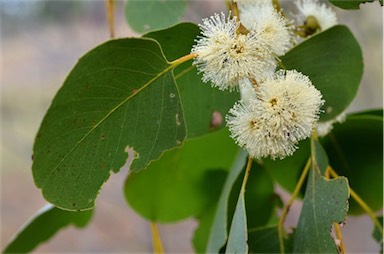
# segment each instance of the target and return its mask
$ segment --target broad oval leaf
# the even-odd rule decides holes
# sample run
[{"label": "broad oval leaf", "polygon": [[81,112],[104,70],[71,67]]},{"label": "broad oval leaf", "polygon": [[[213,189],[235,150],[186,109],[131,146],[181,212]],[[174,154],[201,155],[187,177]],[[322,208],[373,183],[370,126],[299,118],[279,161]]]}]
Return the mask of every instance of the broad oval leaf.
[{"label": "broad oval leaf", "polygon": [[48,201],[61,208],[68,210],[80,210],[92,208],[96,197],[102,184],[108,179],[110,171],[117,172],[126,162],[129,148],[134,150],[135,156],[130,169],[137,170],[145,168],[151,161],[155,160],[165,151],[181,144],[185,136],[184,120],[178,92],[172,73],[172,66],[165,59],[157,42],[151,39],[120,39],[106,42],[88,53],[78,62],[55,97],[39,129],[34,146],[33,175],[37,186],[42,189],[43,195]]},{"label": "broad oval leaf", "polygon": [[132,172],[127,179],[124,190],[126,199],[133,209],[149,220],[160,222],[170,222],[201,214],[204,210],[217,200],[227,173],[236,154],[238,148],[229,137],[229,133],[227,129],[222,130],[196,139],[187,140],[182,147],[165,152],[161,158],[148,166],[147,169],[136,173]]},{"label": "broad oval leaf", "polygon": [[300,44],[281,57],[284,66],[288,69],[296,69],[309,77],[316,88],[320,90],[325,100],[324,108],[324,113],[320,115],[320,121],[326,121],[334,118],[347,108],[355,96],[359,86],[363,71],[363,64],[362,53],[359,44],[351,32],[346,26],[338,25],[316,35]]},{"label": "broad oval leaf", "polygon": [[360,4],[371,2],[375,1],[373,0],[329,0],[332,4],[340,8],[345,9],[360,9]]},{"label": "broad oval leaf", "polygon": [[275,209],[281,200],[280,200],[279,196],[274,193],[275,188],[273,179],[267,170],[257,163],[257,161],[254,161],[249,176],[246,187],[245,198],[245,203],[247,218],[247,228],[254,228],[264,226],[268,224],[272,220],[274,220],[274,213]]},{"label": "broad oval leaf", "polygon": [[206,247],[207,249],[208,240],[213,222],[216,209],[218,204],[218,200],[216,200],[216,202],[206,209],[199,215],[195,218],[198,220],[199,225],[194,232],[194,235],[192,241],[195,252],[196,253],[205,253]]},{"label": "broad oval leaf", "polygon": [[291,193],[293,192],[307,161],[310,156],[310,141],[311,140],[307,139],[300,142],[298,146],[298,150],[291,156],[287,157],[282,160],[274,160],[267,158],[263,160],[263,166],[274,179],[286,190]]},{"label": "broad oval leaf", "polygon": [[339,253],[330,233],[333,222],[341,223],[345,220],[348,209],[348,203],[349,193],[348,180],[344,177],[328,180],[321,176],[325,171],[328,165],[328,160],[324,150],[316,141],[312,140],[311,149],[312,167],[310,171],[302,209],[296,231],[294,240],[293,253]]},{"label": "broad oval leaf", "polygon": [[186,0],[151,0],[147,1],[141,0],[127,0],[125,6],[125,16],[127,21],[131,28],[137,32],[142,33],[147,32],[153,30],[161,29],[173,25],[179,21],[184,14],[186,7]]},{"label": "broad oval leaf", "polygon": [[19,231],[5,248],[3,253],[29,253],[39,245],[48,240],[60,230],[72,224],[79,228],[86,226],[90,220],[93,212],[92,210],[80,212],[70,212],[59,209],[50,205],[46,205],[31,218]]},{"label": "broad oval leaf", "polygon": [[[202,83],[202,75],[198,74],[196,67],[192,66],[190,61],[179,66],[174,70],[176,82],[180,93],[187,130],[187,136],[189,138],[201,135],[217,130],[225,126],[225,116],[229,110],[239,98],[239,92],[220,91],[209,84]],[[190,23],[183,23],[164,30],[152,32],[143,36],[152,38],[159,42],[163,50],[166,57],[170,60],[174,60],[190,53],[193,44],[200,31],[197,25]]]},{"label": "broad oval leaf", "polygon": [[[331,165],[338,174],[348,178],[351,188],[375,211],[382,209],[383,205],[383,119],[382,115],[374,115],[375,111],[349,115],[344,123],[335,125],[331,133],[322,140],[324,147],[328,153]],[[364,212],[358,204],[352,198],[350,201],[350,212],[353,214],[360,214]],[[369,182],[369,188],[366,187]]]},{"label": "broad oval leaf", "polygon": [[[249,253],[280,253],[279,241],[278,236],[278,229],[276,225],[272,225],[270,226],[253,228],[248,231],[249,238],[248,243],[249,241]],[[287,238],[284,238],[285,253],[292,253],[293,238],[294,234],[287,234]]]}]

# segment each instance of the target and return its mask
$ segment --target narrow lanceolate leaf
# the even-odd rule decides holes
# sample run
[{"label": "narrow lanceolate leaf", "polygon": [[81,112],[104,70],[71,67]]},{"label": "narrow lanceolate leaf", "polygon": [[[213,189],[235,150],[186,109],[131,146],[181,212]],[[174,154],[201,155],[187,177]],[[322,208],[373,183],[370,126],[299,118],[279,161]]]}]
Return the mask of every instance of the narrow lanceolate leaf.
[{"label": "narrow lanceolate leaf", "polygon": [[206,253],[218,253],[221,248],[223,247],[227,240],[228,233],[227,228],[228,206],[228,200],[230,196],[232,188],[241,172],[243,171],[246,161],[247,153],[241,150],[236,158],[227,178],[220,196],[219,202],[215,212],[213,223],[211,229],[208,240],[207,248]]},{"label": "narrow lanceolate leaf", "polygon": [[248,248],[247,225],[247,218],[245,207],[244,189],[242,189],[239,195],[235,210],[230,229],[229,233],[227,246],[226,253],[247,253]]},{"label": "narrow lanceolate leaf", "polygon": [[[177,67],[174,72],[177,85],[178,86],[183,107],[184,116],[188,133],[187,134],[189,138],[205,134],[219,129],[225,125],[225,116],[229,110],[239,98],[239,93],[235,92],[221,91],[202,82],[202,75],[198,74],[195,66],[191,66],[192,60]],[[185,55],[189,54],[197,36],[201,32],[197,25],[190,23],[183,23],[164,30],[152,32],[143,36],[152,38],[159,42],[168,60],[173,60]]]},{"label": "narrow lanceolate leaf", "polygon": [[184,120],[177,88],[171,71],[172,67],[165,59],[157,42],[150,39],[121,39],[110,41],[94,49],[80,59],[55,97],[41,125],[35,141],[34,152],[33,175],[37,186],[42,189],[43,195],[48,201],[61,208],[69,210],[80,210],[92,208],[100,187],[108,179],[110,171],[117,172],[126,162],[129,149],[135,155],[130,169],[137,170],[145,168],[150,162],[157,159],[165,150],[170,149],[182,143],[185,136]]},{"label": "narrow lanceolate leaf", "polygon": [[345,110],[355,96],[359,86],[363,71],[363,64],[362,53],[359,45],[354,36],[346,26],[338,25],[316,35],[300,44],[287,53],[286,55],[281,57],[283,64],[287,69],[296,69],[304,74],[309,76],[312,82],[321,92],[325,101],[323,108],[325,112],[320,117],[320,121],[326,121],[335,117]]},{"label": "narrow lanceolate leaf", "polygon": [[372,2],[375,0],[329,0],[329,2],[330,2],[336,6],[341,8],[344,9],[360,9],[360,4]]},{"label": "narrow lanceolate leaf", "polygon": [[180,21],[181,17],[183,16],[186,9],[186,0],[150,0],[146,1],[142,0],[127,0],[125,7],[125,16],[127,21],[131,28],[137,32],[142,33],[154,30],[165,28],[173,25]]},{"label": "narrow lanceolate leaf", "polygon": [[312,168],[309,176],[301,213],[295,235],[293,253],[338,253],[337,247],[330,233],[333,222],[342,223],[345,219],[348,208],[348,203],[349,193],[348,180],[344,177],[340,177],[332,180],[328,180],[321,176],[325,171],[328,165],[327,157],[323,149],[317,142],[312,140],[311,148],[312,152]]},{"label": "narrow lanceolate leaf", "polygon": [[196,139],[187,140],[182,147],[165,152],[160,159],[150,164],[147,169],[136,173],[132,172],[127,179],[124,190],[127,199],[132,208],[148,220],[160,222],[170,222],[201,214],[210,206],[217,201],[228,171],[236,155],[238,149],[229,136],[229,132],[226,128],[222,130]]},{"label": "narrow lanceolate leaf", "polygon": [[[352,189],[375,211],[382,209],[383,205],[383,118],[382,111],[372,111],[349,115],[343,124],[335,124],[332,132],[323,139],[322,142],[328,154],[332,166],[339,175],[346,176]],[[350,212],[353,214],[360,214],[365,211],[352,199],[350,201]],[[369,188],[366,187],[369,182]]]},{"label": "narrow lanceolate leaf", "polygon": [[91,218],[93,211],[71,212],[66,211],[56,208],[51,205],[48,205],[43,208],[24,225],[5,248],[2,253],[29,253],[40,244],[48,240],[60,230],[72,224],[77,227],[81,228],[87,225]]}]

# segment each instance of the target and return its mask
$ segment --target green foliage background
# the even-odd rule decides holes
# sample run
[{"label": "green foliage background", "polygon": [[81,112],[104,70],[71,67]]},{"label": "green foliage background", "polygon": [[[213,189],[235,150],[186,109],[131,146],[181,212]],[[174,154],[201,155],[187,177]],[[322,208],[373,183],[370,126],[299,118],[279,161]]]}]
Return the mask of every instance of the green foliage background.
[{"label": "green foliage background", "polygon": [[[241,184],[246,154],[239,152],[229,137],[223,121],[213,124],[213,116],[223,116],[238,98],[236,93],[224,94],[201,82],[195,68],[190,68],[190,61],[175,68],[171,61],[188,53],[198,32],[197,25],[184,23],[166,29],[148,33],[141,38],[117,39],[102,44],[82,57],[71,72],[53,101],[43,121],[35,141],[33,171],[36,185],[41,188],[46,199],[58,207],[74,211],[93,208],[94,201],[102,185],[108,179],[110,172],[118,172],[127,159],[128,148],[132,148],[136,153],[131,170],[147,169],[128,176],[124,189],[127,201],[142,216],[154,222],[169,222],[191,217],[197,218],[201,222],[194,238],[195,249],[218,251],[224,246],[227,252],[251,250],[256,251],[271,251],[274,246],[259,246],[260,233],[270,242],[276,242],[275,210],[279,202],[265,202],[275,197],[272,189],[277,182],[291,192],[308,156],[309,143],[303,142],[300,146],[305,147],[285,162],[269,161],[255,164],[253,168],[265,185],[252,195],[245,191]],[[312,185],[319,197],[330,196],[337,181],[347,190],[347,181],[343,178],[336,179],[332,184],[321,178],[314,169],[317,164],[328,165],[327,155],[332,166],[341,174],[351,178],[350,184],[374,210],[382,208],[382,196],[375,194],[382,189],[382,181],[378,180],[382,169],[382,113],[368,112],[348,117],[346,123],[336,126],[332,134],[319,141],[325,148],[313,140],[311,152],[320,151],[321,157],[311,155],[314,165],[308,181],[302,214],[294,237],[288,237],[286,244],[294,250],[319,251],[336,252],[328,233],[332,221],[340,222],[345,219],[347,191],[339,192],[336,208],[338,215],[321,217],[316,224],[325,225],[322,229],[307,229],[302,221],[311,219],[315,202],[320,211],[329,207],[328,199],[309,198]],[[363,68],[361,51],[355,38],[346,26],[336,26],[302,43],[281,58],[286,68],[296,68],[310,76],[317,88],[322,91],[327,101],[322,121],[328,120],[345,110],[356,94],[361,78]],[[23,251],[30,250],[42,241],[53,235],[57,230],[70,224],[74,215],[83,212],[73,213],[54,208],[35,218],[5,250],[10,253],[18,245],[26,247]],[[35,239],[28,245],[24,245],[24,235],[39,228],[39,223],[57,211],[63,219],[63,223],[51,223],[43,240]],[[259,222],[248,215],[261,209],[268,211],[266,219]],[[290,178],[282,177],[281,167],[293,168]],[[251,178],[246,188],[259,187],[261,182],[253,182],[259,178]],[[329,242],[324,245],[314,246],[302,243],[306,241]],[[340,152],[341,146],[345,161],[339,162],[335,154]],[[363,212],[352,202],[351,211],[355,213]],[[371,188],[364,188],[367,181],[372,182]],[[336,60],[334,65],[328,64],[330,58]],[[360,167],[370,169],[361,172]],[[206,234],[207,229],[212,227],[210,233]],[[317,230],[319,234],[309,235]],[[88,218],[80,226],[86,225]],[[352,149],[357,146],[362,150]]]}]

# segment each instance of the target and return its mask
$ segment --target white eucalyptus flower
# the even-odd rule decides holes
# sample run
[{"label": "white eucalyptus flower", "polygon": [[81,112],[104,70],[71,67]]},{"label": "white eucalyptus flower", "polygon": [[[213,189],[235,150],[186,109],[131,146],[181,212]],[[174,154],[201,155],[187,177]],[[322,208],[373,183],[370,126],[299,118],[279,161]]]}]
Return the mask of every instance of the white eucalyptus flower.
[{"label": "white eucalyptus flower", "polygon": [[268,47],[271,52],[276,55],[282,55],[286,53],[292,46],[292,33],[287,19],[279,12],[274,8],[271,2],[268,4],[264,3],[264,4],[245,5],[240,9],[241,13],[240,15],[242,24],[249,30],[253,31],[260,36],[260,40],[262,40]]},{"label": "white eucalyptus flower", "polygon": [[344,112],[342,112],[333,119],[323,122],[318,122],[317,124],[316,131],[318,136],[321,137],[325,136],[329,133],[330,133],[333,128],[333,125],[336,123],[342,123],[345,121],[346,117],[346,113]]},{"label": "white eucalyptus flower", "polygon": [[237,89],[238,83],[240,79],[247,78],[262,79],[266,77],[266,71],[275,68],[276,63],[266,48],[265,44],[261,41],[259,36],[253,32],[245,34],[238,34],[236,31],[239,26],[239,22],[234,19],[226,19],[224,13],[216,14],[209,19],[204,19],[203,23],[200,27],[203,35],[199,37],[192,49],[192,53],[198,54],[194,62],[200,72],[203,72],[203,82],[212,82],[213,86],[217,87],[221,90],[230,90]]},{"label": "white eucalyptus flower", "polygon": [[316,0],[299,0],[295,2],[295,3],[300,13],[299,18],[301,24],[303,24],[312,18],[315,18],[315,23],[316,21],[318,25],[321,32],[337,24],[338,23],[336,15],[334,11],[324,3],[320,2]]},{"label": "white eucalyptus flower", "polygon": [[285,72],[278,72],[274,77],[260,84],[257,91],[257,99],[252,100],[248,103],[241,101],[235,104],[226,117],[228,127],[231,132],[231,136],[239,146],[245,148],[252,157],[259,158],[271,156],[272,160],[278,158],[282,159],[293,154],[297,148],[296,144],[300,141],[310,136],[319,118],[320,108],[323,104],[322,95],[312,84],[308,77],[294,70]]}]

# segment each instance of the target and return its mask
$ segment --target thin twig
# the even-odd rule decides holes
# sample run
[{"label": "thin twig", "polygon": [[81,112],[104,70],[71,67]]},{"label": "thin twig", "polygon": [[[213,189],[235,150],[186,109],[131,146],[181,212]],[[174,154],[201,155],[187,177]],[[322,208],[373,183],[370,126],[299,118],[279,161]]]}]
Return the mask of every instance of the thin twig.
[{"label": "thin twig", "polygon": [[157,224],[153,222],[151,222],[151,229],[152,233],[153,245],[154,253],[157,254],[163,254],[164,252],[163,247],[160,236],[157,226]]},{"label": "thin twig", "polygon": [[114,20],[114,11],[115,1],[113,0],[105,0],[107,16],[108,23],[110,35],[110,38],[114,38],[115,37]]},{"label": "thin twig", "polygon": [[336,237],[340,242],[338,244],[340,254],[345,254],[345,247],[343,238],[342,233],[340,227],[341,226],[337,223],[335,221],[333,224],[335,230],[336,236]]},{"label": "thin twig", "polygon": [[283,225],[290,208],[294,201],[297,197],[302,186],[309,171],[311,163],[312,162],[309,158],[305,166],[298,182],[290,199],[284,208],[282,214],[279,219],[278,226],[278,234],[280,249],[280,253],[285,253],[285,249],[283,239]]},{"label": "thin twig", "polygon": [[186,55],[175,60],[169,63],[173,66],[174,67],[175,67],[179,65],[192,59],[197,57],[197,54],[196,53],[193,53]]}]

